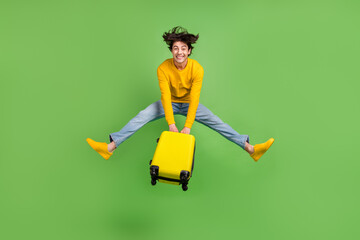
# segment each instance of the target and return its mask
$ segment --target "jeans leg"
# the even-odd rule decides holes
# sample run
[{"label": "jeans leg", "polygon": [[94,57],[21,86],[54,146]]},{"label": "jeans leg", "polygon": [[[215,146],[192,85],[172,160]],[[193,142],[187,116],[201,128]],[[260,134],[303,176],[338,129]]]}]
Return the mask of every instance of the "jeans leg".
[{"label": "jeans leg", "polygon": [[[195,120],[203,124],[219,133],[226,138],[231,141],[238,145],[242,148],[245,149],[245,142],[249,142],[249,136],[247,135],[241,135],[232,128],[227,124],[222,121],[219,117],[215,115],[207,108],[203,105],[199,103],[199,105],[197,109]],[[186,115],[187,113],[187,109],[182,110],[182,115],[186,110]]]},{"label": "jeans leg", "polygon": [[[158,101],[150,105],[145,109],[141,111],[123,127],[120,131],[113,133],[110,134],[110,142],[114,141],[117,147],[123,142],[130,137],[137,131],[147,123],[156,120],[165,116],[163,107],[161,101],[161,100]],[[174,103],[172,103],[173,109],[174,114],[178,113],[178,104]]]}]

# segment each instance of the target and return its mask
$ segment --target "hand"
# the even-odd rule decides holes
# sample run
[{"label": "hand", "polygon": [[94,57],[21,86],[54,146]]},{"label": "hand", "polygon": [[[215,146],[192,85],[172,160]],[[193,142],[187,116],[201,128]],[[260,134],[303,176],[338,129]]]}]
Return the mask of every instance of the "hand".
[{"label": "hand", "polygon": [[175,124],[171,124],[170,126],[169,124],[169,131],[172,132],[179,132]]},{"label": "hand", "polygon": [[190,134],[190,128],[186,127],[184,127],[181,131],[181,133],[188,134]]}]

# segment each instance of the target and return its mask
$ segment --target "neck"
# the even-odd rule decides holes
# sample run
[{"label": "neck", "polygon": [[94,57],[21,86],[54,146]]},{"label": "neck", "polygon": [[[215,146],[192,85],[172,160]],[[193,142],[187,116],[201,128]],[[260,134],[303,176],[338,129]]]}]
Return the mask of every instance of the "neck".
[{"label": "neck", "polygon": [[186,67],[188,61],[187,57],[186,60],[182,63],[177,63],[173,58],[174,65],[175,65],[177,69],[182,70]]}]

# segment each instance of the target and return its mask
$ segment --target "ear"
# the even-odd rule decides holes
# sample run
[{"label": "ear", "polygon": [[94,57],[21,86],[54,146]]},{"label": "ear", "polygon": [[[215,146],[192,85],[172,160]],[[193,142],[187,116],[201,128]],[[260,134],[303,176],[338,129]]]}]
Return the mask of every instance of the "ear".
[{"label": "ear", "polygon": [[192,54],[191,53],[191,49],[192,51],[191,47],[189,50],[189,54],[188,55]]}]

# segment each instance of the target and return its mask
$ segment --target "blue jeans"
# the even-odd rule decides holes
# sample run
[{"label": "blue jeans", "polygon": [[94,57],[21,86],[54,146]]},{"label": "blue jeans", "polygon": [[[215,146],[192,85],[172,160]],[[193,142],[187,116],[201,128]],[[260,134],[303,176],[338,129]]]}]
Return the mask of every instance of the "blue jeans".
[{"label": "blue jeans", "polygon": [[[119,132],[111,133],[110,136],[110,142],[114,141],[117,147],[147,123],[161,118],[165,117],[165,115],[161,100],[160,100],[150,105],[145,109],[141,111],[122,128]],[[233,142],[238,145],[244,149],[245,147],[245,142],[249,142],[249,135],[241,135],[234,130],[227,124],[223,122],[220,118],[215,115],[208,109],[203,105],[199,103],[196,114],[195,120],[216,131],[229,140]],[[186,117],[188,111],[189,103],[174,103],[173,101],[172,106],[174,115],[176,114],[180,114]]]}]

